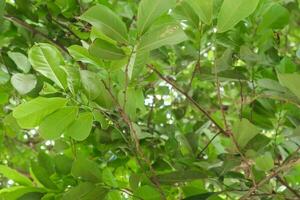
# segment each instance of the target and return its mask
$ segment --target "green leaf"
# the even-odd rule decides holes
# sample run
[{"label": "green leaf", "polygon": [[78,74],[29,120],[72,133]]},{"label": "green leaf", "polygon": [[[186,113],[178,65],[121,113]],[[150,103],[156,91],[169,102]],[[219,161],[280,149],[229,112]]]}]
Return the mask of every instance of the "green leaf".
[{"label": "green leaf", "polygon": [[42,167],[36,162],[31,162],[31,169],[30,167],[31,175],[32,175],[34,179],[38,184],[50,189],[56,190],[57,188],[56,184],[50,179],[49,174],[46,170],[46,169]]},{"label": "green leaf", "polygon": [[284,7],[279,4],[274,4],[273,6],[269,8],[269,9],[263,16],[261,23],[260,23],[258,28],[258,32],[260,32],[266,29],[281,29],[285,27],[288,24],[289,20],[289,11]]},{"label": "green leaf", "polygon": [[105,198],[108,191],[108,189],[101,186],[95,186],[94,184],[87,182],[83,182],[81,183],[75,187],[72,188],[64,194],[62,199],[65,200],[75,199],[82,200],[103,199],[107,199]]},{"label": "green leaf", "polygon": [[295,73],[291,74],[278,74],[278,78],[281,85],[287,88],[300,99],[300,90],[299,86],[300,82],[300,75]]},{"label": "green leaf", "polygon": [[24,73],[28,73],[30,71],[31,65],[27,58],[24,54],[17,52],[8,52],[8,56],[14,61],[18,68],[19,69],[23,71]]},{"label": "green leaf", "polygon": [[162,0],[164,1],[158,0],[142,0],[139,4],[138,10],[137,21],[137,27],[139,35],[142,35],[151,25],[157,18],[161,16],[165,13],[170,9],[175,6],[176,2],[176,0]]},{"label": "green leaf", "polygon": [[255,164],[256,168],[263,171],[267,171],[271,170],[274,166],[274,163],[271,153],[267,152],[265,154],[260,156],[255,159]]},{"label": "green leaf", "polygon": [[93,122],[93,114],[90,112],[84,112],[86,113],[81,113],[79,114],[77,119],[68,127],[65,133],[66,136],[69,136],[73,138],[74,140],[81,141],[85,140],[89,135],[92,128]]},{"label": "green leaf", "polygon": [[86,159],[88,158],[79,157],[78,159],[73,162],[71,173],[74,177],[81,178],[84,180],[94,182],[99,182],[101,179],[102,175],[100,170],[97,164],[93,161]]},{"label": "green leaf", "polygon": [[185,171],[179,171],[171,172],[163,174],[160,174],[157,176],[161,184],[172,184],[176,183],[187,182],[199,179],[204,179],[209,177],[213,175],[208,171],[204,170],[187,170]]},{"label": "green leaf", "polygon": [[85,90],[87,94],[88,98],[92,99],[90,100],[95,100],[101,93],[101,91],[99,87],[99,85],[102,85],[102,83],[99,76],[96,73],[88,71],[89,70],[81,70],[80,73],[80,75],[83,87]]},{"label": "green leaf", "polygon": [[187,0],[187,1],[194,10],[198,15],[200,20],[205,23],[209,25],[211,24],[213,15],[213,0]]},{"label": "green leaf", "polygon": [[123,50],[112,44],[104,40],[100,39],[96,39],[91,45],[89,48],[89,52],[92,56],[103,59],[112,60],[118,60],[122,59],[126,56]]},{"label": "green leaf", "polygon": [[101,124],[101,128],[103,129],[107,129],[109,126],[108,119],[107,121],[103,114],[99,111],[97,110],[93,110],[93,114],[95,121],[99,122]]},{"label": "green leaf", "polygon": [[10,75],[2,69],[0,69],[0,85],[6,84],[10,79]]},{"label": "green leaf", "polygon": [[103,64],[100,59],[89,54],[88,49],[85,48],[81,46],[77,45],[73,45],[69,47],[68,50],[71,55],[76,61],[80,61],[84,63],[88,63],[97,66],[103,66]]},{"label": "green leaf", "polygon": [[13,115],[16,119],[19,125],[23,128],[32,128],[37,127],[44,118],[48,115],[52,113],[62,107],[66,105],[67,101],[66,99],[62,98],[49,98],[39,97],[37,98],[32,100],[28,102],[22,104],[16,107],[13,111]]},{"label": "green leaf", "polygon": [[218,17],[217,27],[217,31],[220,33],[230,30],[232,28],[239,22],[254,12],[259,2],[259,0],[237,0],[239,1],[233,0],[224,0],[224,1],[221,7]]},{"label": "green leaf", "polygon": [[260,129],[255,126],[246,119],[245,118],[240,121],[239,121],[234,125],[233,132],[235,139],[240,148],[244,148],[250,140],[256,136],[260,131]]},{"label": "green leaf", "polygon": [[121,43],[127,43],[127,29],[125,24],[124,23],[117,14],[116,14],[111,10],[105,6],[101,5],[97,5],[87,10],[80,18],[85,21],[86,21],[91,24],[102,32],[107,36]]},{"label": "green leaf", "polygon": [[57,84],[60,87],[64,89],[67,87],[67,75],[63,68],[60,66],[64,64],[64,60],[61,54],[56,47],[46,43],[41,43],[34,45],[29,51],[29,60],[34,69]]},{"label": "green leaf", "polygon": [[13,186],[15,187],[5,188],[0,190],[0,199],[3,200],[21,200],[21,197],[24,195],[32,193],[45,193],[46,191],[46,190],[42,188],[33,187],[17,186]]},{"label": "green leaf", "polygon": [[46,117],[42,122],[39,127],[39,132],[43,138],[48,139],[56,139],[60,137],[67,128],[75,119],[78,111],[78,107],[65,107],[58,110],[52,114]]},{"label": "green leaf", "polygon": [[166,45],[174,45],[184,41],[188,39],[184,32],[181,28],[177,23],[168,17],[161,19],[157,24],[144,35],[141,38],[140,45],[139,43],[138,50],[140,52],[145,52],[153,50]]},{"label": "green leaf", "polygon": [[5,10],[6,1],[4,0],[0,0],[0,25],[1,25],[3,21],[3,17]]},{"label": "green leaf", "polygon": [[23,95],[28,93],[35,88],[37,81],[35,76],[31,74],[26,74],[16,73],[18,74],[14,74],[11,79],[11,83],[16,90],[21,94]]},{"label": "green leaf", "polygon": [[161,199],[160,193],[154,188],[150,186],[146,185],[139,187],[134,193],[135,195],[140,197],[145,200],[156,200]]},{"label": "green leaf", "polygon": [[72,166],[72,159],[71,159],[65,155],[58,155],[54,157],[55,169],[58,174],[61,174],[66,175],[70,173]]},{"label": "green leaf", "polygon": [[30,179],[28,178],[22,174],[15,170],[10,168],[10,167],[4,165],[0,165],[0,173],[4,176],[20,184],[20,185],[31,186],[33,185]]},{"label": "green leaf", "polygon": [[209,198],[215,194],[217,193],[214,192],[206,192],[208,193],[203,193],[196,195],[190,196],[186,198],[182,199],[185,200],[208,200],[212,198]]}]

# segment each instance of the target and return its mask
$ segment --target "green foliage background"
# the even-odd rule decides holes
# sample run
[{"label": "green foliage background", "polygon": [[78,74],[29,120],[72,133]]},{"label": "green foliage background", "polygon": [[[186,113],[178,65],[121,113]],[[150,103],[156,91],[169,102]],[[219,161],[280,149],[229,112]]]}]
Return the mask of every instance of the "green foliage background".
[{"label": "green foliage background", "polygon": [[164,199],[207,200],[238,199],[271,200],[300,199],[300,51],[300,1],[295,0],[66,0],[0,0],[0,119],[0,200],[116,200],[129,199],[155,200]]}]

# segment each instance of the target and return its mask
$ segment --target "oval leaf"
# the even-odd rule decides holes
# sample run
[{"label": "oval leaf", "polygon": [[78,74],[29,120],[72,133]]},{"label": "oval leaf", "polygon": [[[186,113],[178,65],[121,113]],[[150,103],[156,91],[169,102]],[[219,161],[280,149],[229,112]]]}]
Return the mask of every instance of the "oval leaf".
[{"label": "oval leaf", "polygon": [[82,141],[86,139],[89,135],[92,128],[93,120],[93,114],[89,112],[85,112],[87,113],[81,113],[79,114],[77,119],[69,126],[65,133],[66,136],[69,136],[78,141]]},{"label": "oval leaf", "polygon": [[62,98],[49,98],[39,97],[37,98],[32,100],[28,102],[22,104],[15,108],[13,112],[13,117],[15,117],[19,125],[23,128],[32,128],[37,127],[44,118],[48,115],[52,113],[62,107],[66,105],[67,101],[66,99]]},{"label": "oval leaf", "polygon": [[229,30],[232,28],[239,22],[253,13],[257,6],[259,2],[259,0],[224,0],[224,1],[221,7],[218,17],[217,29],[219,33],[221,33]]},{"label": "oval leaf", "polygon": [[110,60],[118,60],[123,58],[126,56],[123,50],[112,44],[104,40],[100,39],[96,39],[91,45],[89,49],[89,53],[93,56],[98,58]]},{"label": "oval leaf", "polygon": [[64,107],[55,112],[44,119],[41,124],[39,128],[39,131],[42,137],[46,139],[56,139],[62,135],[62,134],[71,123],[75,120],[78,110],[78,108],[74,107]]},{"label": "oval leaf", "polygon": [[14,74],[11,79],[11,83],[16,90],[21,94],[23,95],[28,93],[29,92],[33,89],[35,88],[37,81],[35,76],[31,74],[23,74],[17,73],[19,74]]}]

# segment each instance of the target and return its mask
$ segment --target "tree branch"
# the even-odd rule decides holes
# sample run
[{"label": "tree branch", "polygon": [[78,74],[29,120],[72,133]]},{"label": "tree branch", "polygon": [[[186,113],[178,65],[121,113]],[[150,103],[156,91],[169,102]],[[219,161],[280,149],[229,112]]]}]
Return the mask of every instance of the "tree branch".
[{"label": "tree branch", "polygon": [[163,80],[169,84],[176,90],[184,96],[202,113],[218,128],[223,135],[227,136],[229,135],[227,131],[220,126],[216,121],[216,120],[212,118],[208,112],[203,108],[190,96],[184,91],[180,88],[172,81],[167,78],[162,74],[152,65],[148,65],[150,64],[146,65],[152,70]]},{"label": "tree branch", "polygon": [[278,175],[276,177],[279,182],[283,185],[294,194],[294,195],[300,199],[300,194],[290,186],[289,185],[285,180]]}]

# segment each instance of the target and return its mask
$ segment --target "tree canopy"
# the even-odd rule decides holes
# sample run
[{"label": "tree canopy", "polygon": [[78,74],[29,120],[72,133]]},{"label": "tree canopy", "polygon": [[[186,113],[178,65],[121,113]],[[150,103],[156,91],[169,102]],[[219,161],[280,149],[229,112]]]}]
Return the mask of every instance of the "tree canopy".
[{"label": "tree canopy", "polygon": [[0,200],[7,200],[211,200],[234,199],[273,200],[300,200],[300,0],[0,0],[0,187]]}]

